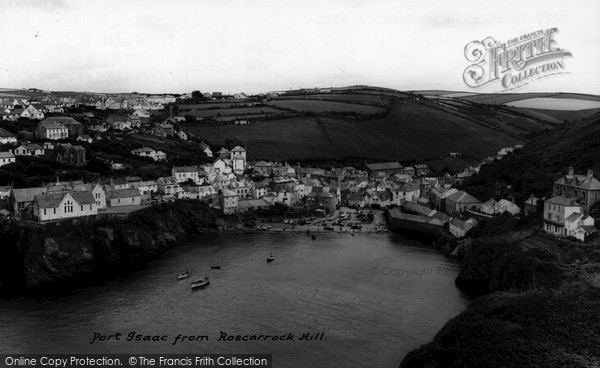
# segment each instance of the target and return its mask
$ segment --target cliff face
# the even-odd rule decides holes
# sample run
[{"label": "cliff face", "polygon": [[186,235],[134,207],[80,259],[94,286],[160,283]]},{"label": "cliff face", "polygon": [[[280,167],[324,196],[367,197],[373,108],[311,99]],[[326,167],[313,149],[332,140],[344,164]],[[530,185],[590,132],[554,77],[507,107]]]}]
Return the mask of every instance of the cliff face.
[{"label": "cliff face", "polygon": [[96,222],[81,219],[77,224],[45,225],[12,223],[4,227],[0,233],[2,258],[1,263],[2,269],[0,276],[3,284],[17,288],[39,288],[56,285],[62,282],[75,283],[91,278],[100,278],[115,274],[138,266],[146,260],[156,257],[175,244],[179,242],[192,240],[196,235],[215,229],[216,214],[204,203],[192,201],[151,207],[132,214],[127,219]]},{"label": "cliff face", "polygon": [[585,244],[555,240],[525,227],[502,233],[492,231],[476,239],[465,256],[456,283],[465,293],[479,297],[473,300],[465,311],[445,325],[431,342],[409,353],[402,362],[401,367],[504,367],[549,366],[588,367],[600,365],[600,320],[596,317],[600,306],[600,247],[596,244]]}]

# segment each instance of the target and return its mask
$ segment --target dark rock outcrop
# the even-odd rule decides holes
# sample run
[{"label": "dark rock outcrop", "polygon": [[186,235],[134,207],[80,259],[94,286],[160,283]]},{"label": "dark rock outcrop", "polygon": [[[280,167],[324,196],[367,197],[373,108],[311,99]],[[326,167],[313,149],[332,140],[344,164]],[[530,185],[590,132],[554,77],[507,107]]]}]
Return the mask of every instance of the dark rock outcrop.
[{"label": "dark rock outcrop", "polygon": [[82,218],[75,223],[65,223],[53,225],[25,224],[16,222],[4,224],[0,231],[1,255],[0,274],[2,285],[16,289],[39,289],[94,279],[100,279],[121,273],[138,267],[148,260],[156,257],[175,244],[192,240],[201,233],[215,230],[216,214],[204,203],[197,201],[188,201],[153,206],[133,213],[126,219],[116,219],[97,221]]}]

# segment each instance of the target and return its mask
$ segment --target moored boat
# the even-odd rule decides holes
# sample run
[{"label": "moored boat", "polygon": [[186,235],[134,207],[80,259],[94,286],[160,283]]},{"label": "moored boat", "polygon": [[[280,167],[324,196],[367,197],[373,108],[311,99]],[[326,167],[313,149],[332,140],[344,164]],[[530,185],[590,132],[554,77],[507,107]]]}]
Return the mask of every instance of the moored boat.
[{"label": "moored boat", "polygon": [[207,274],[204,278],[196,280],[191,282],[191,288],[194,289],[203,287],[209,284],[210,283],[208,275]]},{"label": "moored boat", "polygon": [[185,272],[180,273],[177,277],[179,280],[184,279],[190,276],[190,272],[189,271],[185,271]]},{"label": "moored boat", "polygon": [[272,262],[274,259],[274,255],[273,257],[272,252],[268,258],[267,256],[267,262]]}]

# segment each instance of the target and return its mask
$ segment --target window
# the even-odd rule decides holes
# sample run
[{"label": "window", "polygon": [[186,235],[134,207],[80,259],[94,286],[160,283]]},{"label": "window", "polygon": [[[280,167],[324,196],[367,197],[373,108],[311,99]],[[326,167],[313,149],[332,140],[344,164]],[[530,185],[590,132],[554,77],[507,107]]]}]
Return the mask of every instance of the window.
[{"label": "window", "polygon": [[46,209],[44,209],[44,213],[42,214],[46,215]]}]

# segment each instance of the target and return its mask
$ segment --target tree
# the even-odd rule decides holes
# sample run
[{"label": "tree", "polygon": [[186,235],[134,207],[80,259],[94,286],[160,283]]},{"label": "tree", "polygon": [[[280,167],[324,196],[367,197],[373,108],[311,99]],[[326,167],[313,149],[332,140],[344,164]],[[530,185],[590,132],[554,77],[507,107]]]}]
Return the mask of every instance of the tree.
[{"label": "tree", "polygon": [[203,96],[201,92],[197,90],[196,90],[191,93],[192,100],[193,99],[201,99]]}]

